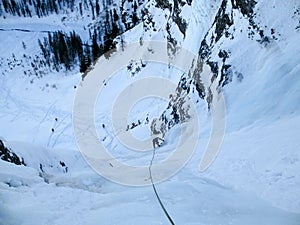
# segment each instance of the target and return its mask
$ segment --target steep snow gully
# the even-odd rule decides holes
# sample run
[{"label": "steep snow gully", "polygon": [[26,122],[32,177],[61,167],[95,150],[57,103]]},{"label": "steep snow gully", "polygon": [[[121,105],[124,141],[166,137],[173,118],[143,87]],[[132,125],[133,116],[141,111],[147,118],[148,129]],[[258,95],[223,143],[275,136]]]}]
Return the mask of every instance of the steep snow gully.
[{"label": "steep snow gully", "polygon": [[[27,1],[2,0],[0,6],[0,225],[80,224],[131,225],[139,224],[156,225],[173,224],[218,225],[300,225],[300,143],[299,139],[300,121],[300,2],[296,0],[258,0],[151,0],[147,1],[133,0],[93,0],[89,2],[81,0],[62,1],[55,12],[55,4],[47,0],[39,5],[37,0]],[[195,150],[183,168],[174,175],[155,185],[155,194],[151,185],[137,187],[122,185],[112,182],[99,174],[85,159],[75,140],[73,126],[74,99],[85,83],[79,70],[91,64],[85,75],[101,74],[113,67],[109,62],[111,55],[105,55],[107,64],[101,66],[101,60],[95,60],[103,51],[115,47],[121,51],[132,43],[146,44],[150,41],[161,41],[170,43],[169,48],[160,50],[173,60],[177,55],[176,45],[196,54],[193,63],[189,64],[186,59],[179,61],[188,68],[186,73],[171,65],[143,60],[130,61],[130,56],[124,56],[131,63],[115,71],[109,79],[100,81],[102,89],[96,99],[94,123],[98,140],[114,158],[125,164],[133,167],[159,165],[175,152],[182,136],[186,137],[187,142],[193,138],[196,132],[187,133],[182,125],[189,119],[189,101],[195,106],[200,132]],[[176,87],[169,98],[165,99],[153,96],[137,101],[115,130],[111,115],[120,93],[135,97],[135,82],[152,76],[172,82]],[[200,172],[199,165],[210,138],[214,104],[220,93],[224,96],[226,105],[226,128],[219,154],[207,170]],[[43,48],[55,40],[49,33],[61,31],[61,43],[68,43],[69,33],[74,31],[80,37],[79,50],[74,57],[74,63],[58,59],[63,53],[46,52]],[[134,151],[127,145],[122,145],[119,139],[120,134],[132,134],[136,138],[142,140],[159,135],[163,135],[164,143],[154,151]],[[150,184],[151,176],[163,176],[169,170],[158,172],[154,169],[144,181]],[[144,52],[137,52],[133,55],[143,57],[154,53],[150,45]],[[108,169],[117,166],[111,162],[103,162]],[[169,169],[182,159],[178,158],[171,162]],[[156,192],[166,212],[162,210],[156,197]],[[54,10],[46,11],[47,5]],[[151,83],[146,90],[151,91]]]}]

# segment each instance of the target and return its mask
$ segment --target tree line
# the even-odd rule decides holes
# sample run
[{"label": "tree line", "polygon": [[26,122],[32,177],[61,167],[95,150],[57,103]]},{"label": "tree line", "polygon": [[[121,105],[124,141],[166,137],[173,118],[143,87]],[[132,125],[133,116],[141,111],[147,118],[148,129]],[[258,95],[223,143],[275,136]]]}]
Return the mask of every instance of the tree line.
[{"label": "tree line", "polygon": [[61,10],[67,9],[72,11],[76,9],[81,16],[87,10],[91,13],[93,20],[97,18],[96,22],[88,29],[89,35],[89,39],[83,41],[80,36],[75,31],[68,33],[61,31],[49,32],[47,36],[38,40],[38,43],[46,63],[49,67],[59,71],[62,67],[67,70],[71,70],[79,66],[81,72],[85,72],[89,66],[99,58],[103,54],[115,48],[115,44],[114,39],[121,34],[137,25],[140,22],[139,7],[144,2],[140,0],[122,0],[121,4],[119,8],[109,7],[113,5],[113,0],[82,0],[77,2],[79,6],[75,7],[75,0],[62,0],[58,1],[54,0],[0,0],[0,15],[5,12],[17,16],[31,17],[36,14],[39,17],[47,16],[54,13],[59,14]]},{"label": "tree line", "polygon": [[61,9],[66,8],[71,9],[72,12],[74,9],[75,4],[75,0],[58,0],[60,1],[52,0],[18,0],[20,1],[12,0],[2,0],[2,4],[0,4],[2,10],[0,11],[0,15],[3,14],[3,10],[7,13],[9,13],[15,16],[32,17],[34,13],[39,17],[46,16],[54,13],[58,14]]},{"label": "tree line", "polygon": [[[138,16],[137,9],[138,7],[136,1],[132,2],[133,10],[130,15],[125,13],[125,10],[120,9],[121,16],[116,9],[107,9],[102,12],[100,25],[89,28],[89,40],[84,42],[78,34],[74,31],[68,34],[62,31],[58,31],[50,33],[42,40],[38,40],[40,48],[47,64],[54,67],[58,72],[62,64],[66,70],[71,70],[79,64],[80,72],[85,72],[89,66],[105,53],[115,48],[116,43],[114,41],[115,38],[127,30],[135,26],[140,20]],[[125,25],[122,20],[122,17],[128,17]]]},{"label": "tree line", "polygon": [[114,36],[108,35],[104,37],[104,41],[99,46],[98,42],[97,31],[92,36],[92,43],[83,42],[80,36],[73,31],[68,34],[62,31],[58,31],[51,33],[49,32],[47,37],[44,37],[43,40],[38,40],[40,48],[45,59],[45,60],[49,67],[52,67],[59,72],[61,64],[66,70],[70,70],[74,69],[78,64],[80,68],[80,72],[85,72],[90,65],[94,62],[102,55],[110,50],[115,48],[115,43],[113,42]]}]

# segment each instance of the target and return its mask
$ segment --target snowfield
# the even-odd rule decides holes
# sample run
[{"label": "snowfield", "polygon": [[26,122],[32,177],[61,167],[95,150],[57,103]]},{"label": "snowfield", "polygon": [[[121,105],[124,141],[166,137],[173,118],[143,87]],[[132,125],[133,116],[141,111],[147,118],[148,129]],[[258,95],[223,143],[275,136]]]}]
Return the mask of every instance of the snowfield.
[{"label": "snowfield", "polygon": [[[298,27],[300,22],[300,4],[296,1],[263,0],[255,6],[256,20],[262,26],[275,30],[276,39],[262,45],[258,37],[248,38],[248,23],[240,13],[234,11],[235,24],[230,30],[235,38],[230,40],[223,35],[212,51],[212,55],[218,55],[219,48],[226,49],[230,54],[228,61],[241,76],[235,73],[230,83],[221,88],[226,102],[226,131],[219,155],[206,171],[200,173],[199,165],[209,140],[211,126],[211,114],[207,108],[207,103],[201,99],[196,102],[196,91],[193,97],[199,118],[200,134],[196,149],[189,162],[175,175],[156,186],[159,196],[175,224],[194,225],[300,225],[300,141],[299,137],[300,123],[300,31]],[[26,166],[0,160],[0,225],[80,224],[128,225],[145,224],[149,225],[170,224],[159,205],[151,186],[135,187],[116,184],[99,175],[84,159],[75,142],[72,120],[74,99],[83,77],[76,70],[55,72],[44,68],[42,77],[27,76],[24,72],[31,70],[30,60],[22,55],[32,56],[41,55],[37,40],[48,34],[35,31],[63,29],[66,33],[74,29],[89,38],[83,27],[91,19],[86,17],[66,23],[56,16],[21,19],[17,17],[0,18],[0,138],[5,146],[24,159]],[[154,75],[178,83],[182,74],[178,69],[159,64],[148,63],[143,68],[140,62],[131,65],[133,69],[122,68],[107,82],[97,101],[95,123],[100,141],[109,149],[110,153],[121,161],[130,165],[149,166],[153,151],[136,152],[120,144],[112,127],[111,117],[112,105],[119,93],[139,79]],[[187,4],[182,7],[180,15],[189,23],[185,38],[173,23],[170,31],[181,46],[197,54],[202,40],[212,23],[222,1],[203,1],[193,0],[191,6]],[[141,125],[123,132],[132,132],[137,138],[149,137],[151,120],[161,115],[169,103],[157,98],[150,98],[140,102],[133,107],[127,119],[129,125],[140,120]],[[157,30],[144,31],[141,23],[121,36],[127,44],[144,40],[166,40],[168,34],[165,29],[168,19],[168,10],[154,7],[156,1],[150,1],[147,5],[152,11]],[[165,143],[156,152],[154,163],[158,163],[166,159],[176,147],[180,133],[177,125],[167,132]],[[36,32],[24,32],[14,29],[28,29]]]}]

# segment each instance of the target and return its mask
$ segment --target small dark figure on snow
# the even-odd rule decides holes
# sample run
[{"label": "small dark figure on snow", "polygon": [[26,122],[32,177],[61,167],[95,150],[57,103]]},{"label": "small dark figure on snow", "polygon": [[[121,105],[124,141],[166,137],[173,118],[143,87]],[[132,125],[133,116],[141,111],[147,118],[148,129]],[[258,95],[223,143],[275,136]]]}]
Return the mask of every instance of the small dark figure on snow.
[{"label": "small dark figure on snow", "polygon": [[60,165],[63,167],[65,167],[64,170],[65,168],[64,172],[67,173],[68,171],[68,167],[66,167],[65,163],[62,161],[60,161]]},{"label": "small dark figure on snow", "polygon": [[44,173],[43,167],[42,164],[39,164],[40,170]]},{"label": "small dark figure on snow", "polygon": [[135,128],[137,126],[133,121],[132,124],[131,129]]},{"label": "small dark figure on snow", "polygon": [[53,128],[51,130],[54,134],[54,128]]},{"label": "small dark figure on snow", "polygon": [[[164,141],[165,140],[159,137],[157,137],[152,140],[153,144],[153,148],[160,147],[161,145]],[[158,142],[161,141],[161,143]]]}]

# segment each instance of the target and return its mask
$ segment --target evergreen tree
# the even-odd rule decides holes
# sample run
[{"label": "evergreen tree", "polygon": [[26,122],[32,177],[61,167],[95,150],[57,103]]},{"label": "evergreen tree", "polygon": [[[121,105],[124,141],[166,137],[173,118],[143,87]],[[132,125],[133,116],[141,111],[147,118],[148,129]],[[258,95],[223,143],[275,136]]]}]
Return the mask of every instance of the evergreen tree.
[{"label": "evergreen tree", "polygon": [[115,22],[119,20],[119,17],[117,12],[115,8],[114,10],[113,17]]},{"label": "evergreen tree", "polygon": [[112,27],[112,31],[110,36],[115,37],[118,35],[119,35],[119,29],[116,23],[113,23]]},{"label": "evergreen tree", "polygon": [[132,19],[133,26],[135,26],[139,21],[139,19],[136,12],[133,12]]},{"label": "evergreen tree", "polygon": [[82,4],[80,1],[79,5],[80,15],[82,16],[83,15]]},{"label": "evergreen tree", "polygon": [[93,61],[97,61],[96,60],[100,55],[100,49],[97,43],[97,35],[95,30],[93,37],[92,44],[92,51]]},{"label": "evergreen tree", "polygon": [[138,9],[136,1],[134,1],[134,6],[133,4],[134,12],[137,12],[137,7]]},{"label": "evergreen tree", "polygon": [[86,71],[91,64],[91,57],[90,48],[86,42],[85,46],[86,45],[84,50],[84,54],[80,61],[80,72],[86,72]]},{"label": "evergreen tree", "polygon": [[93,1],[90,1],[90,5],[92,10],[91,9],[92,13],[92,18],[94,21],[95,17],[95,11],[94,13],[95,9],[94,11],[94,6],[92,2]]},{"label": "evergreen tree", "polygon": [[96,14],[98,18],[100,14],[100,9],[99,0],[96,0]]}]

